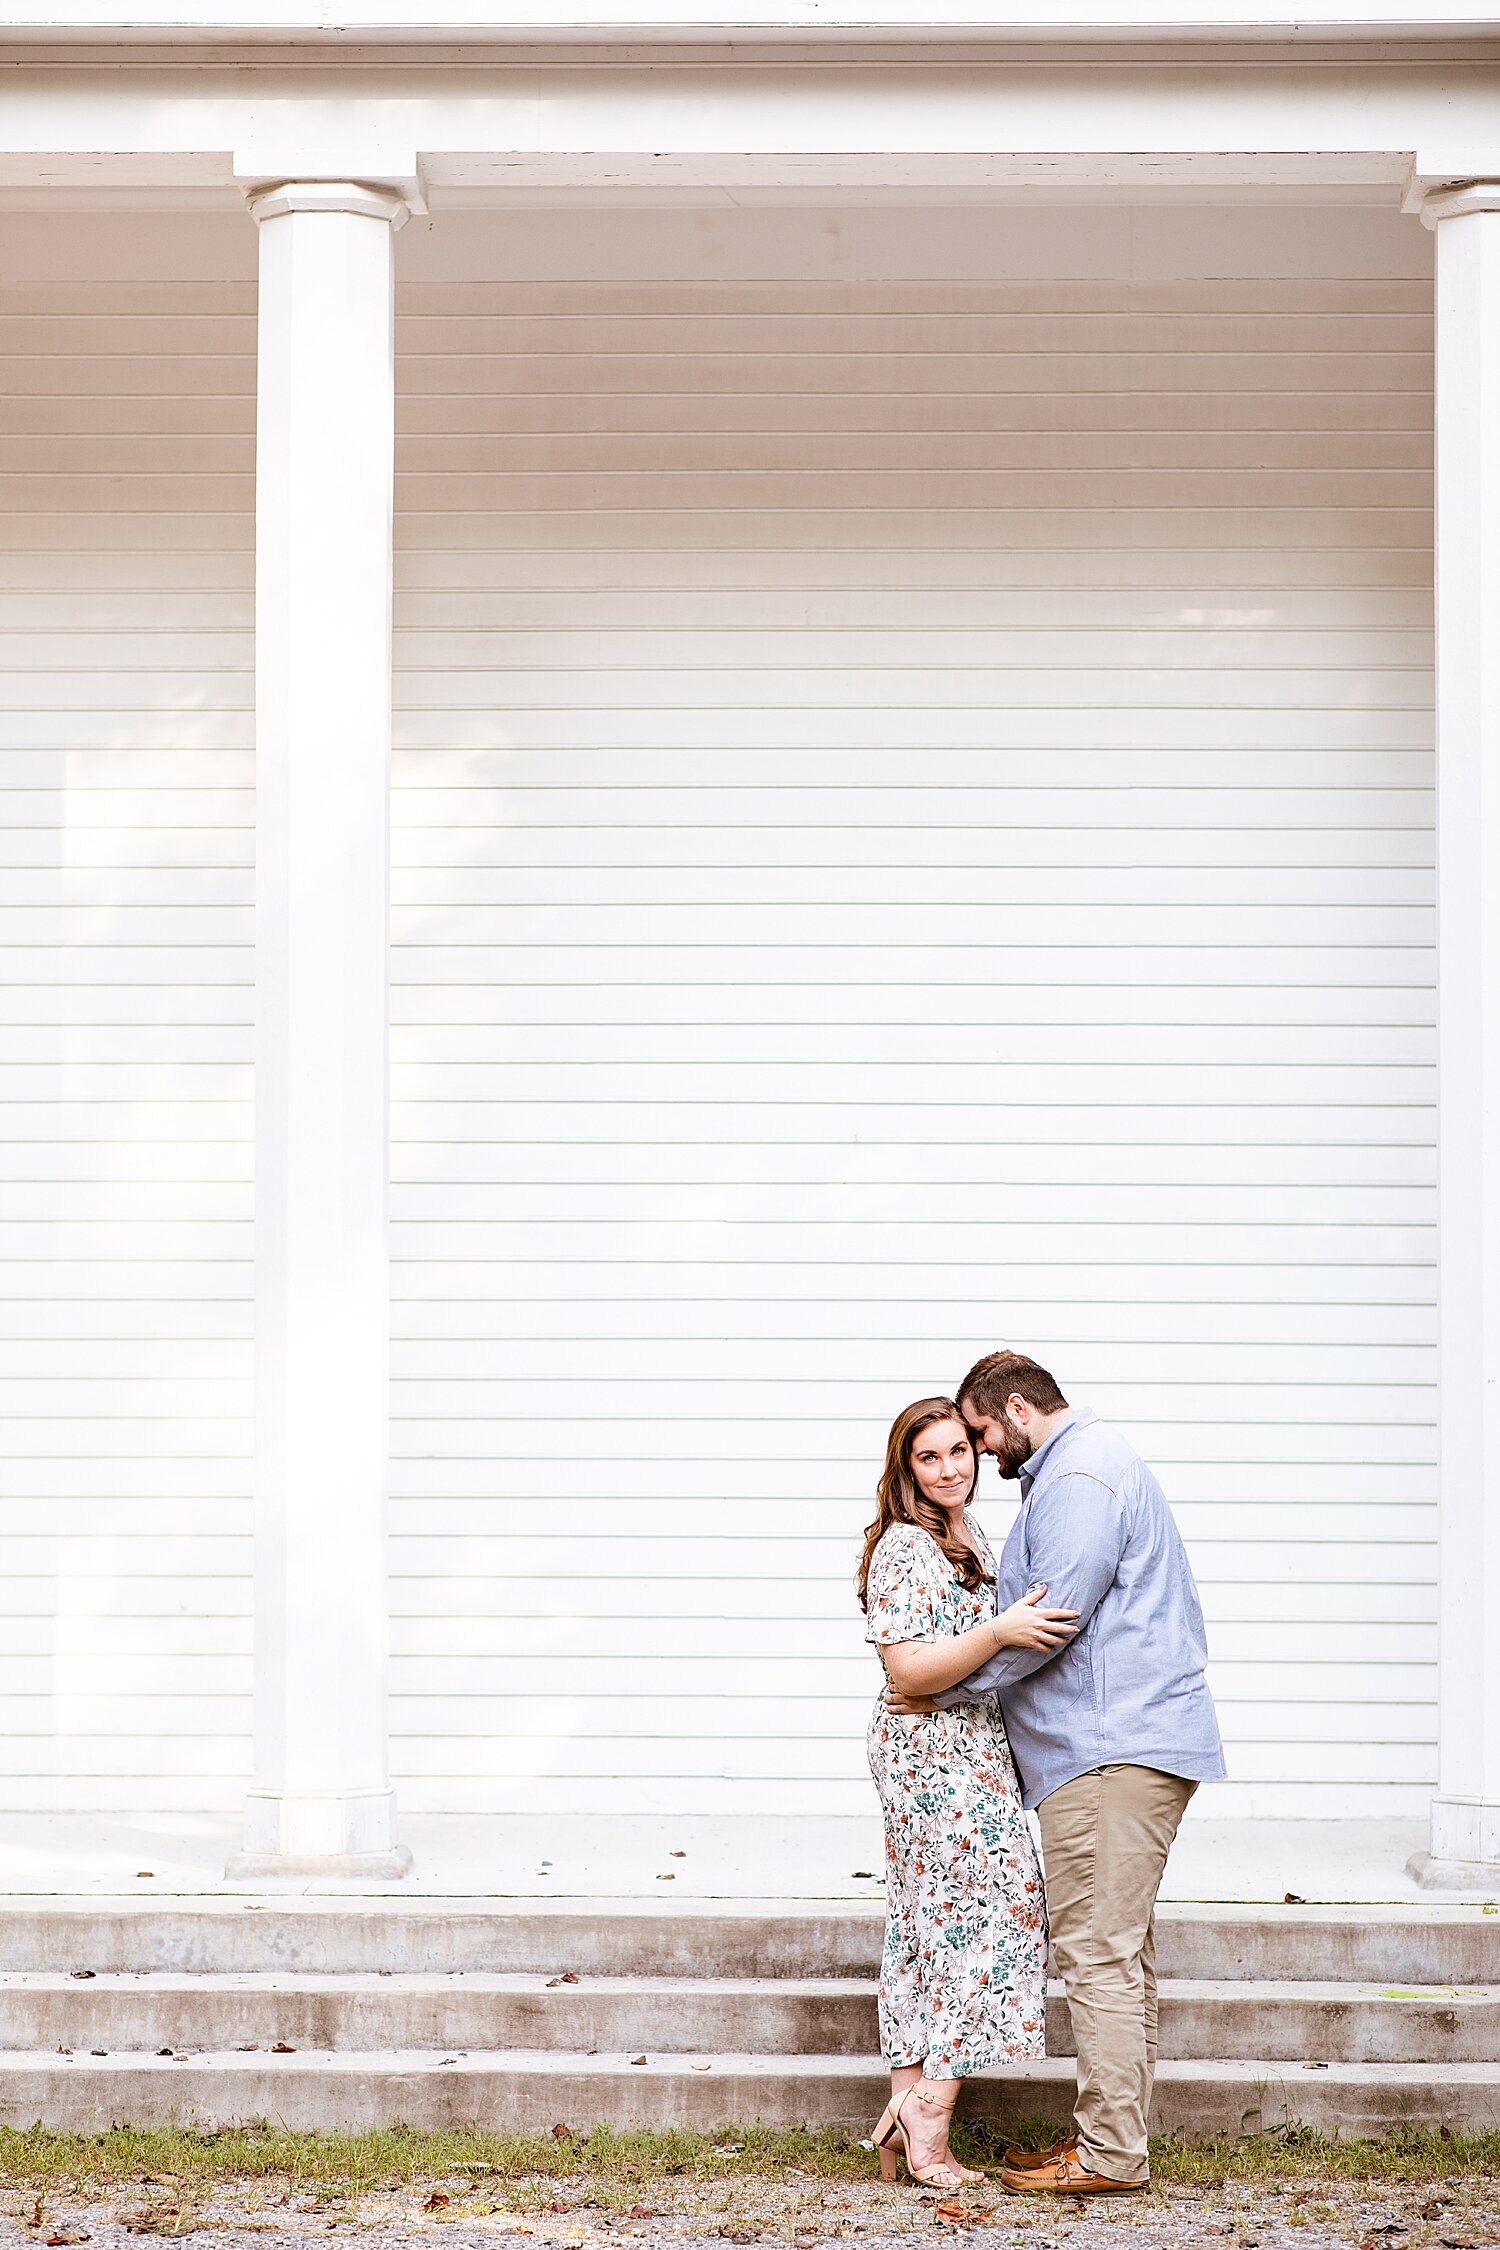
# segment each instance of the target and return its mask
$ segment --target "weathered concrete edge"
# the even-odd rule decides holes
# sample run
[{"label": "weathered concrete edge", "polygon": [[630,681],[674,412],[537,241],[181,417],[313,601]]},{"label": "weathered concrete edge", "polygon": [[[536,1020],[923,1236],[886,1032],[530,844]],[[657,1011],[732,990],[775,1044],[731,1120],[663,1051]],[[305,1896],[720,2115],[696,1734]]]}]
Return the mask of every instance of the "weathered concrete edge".
[{"label": "weathered concrete edge", "polygon": [[[878,1965],[884,1907],[874,1899],[845,1905],[677,1902],[671,1910],[627,1904],[270,1899],[258,1901],[0,1902],[0,1967],[17,1971],[99,1971],[169,1973],[427,1971],[686,1976],[872,1976]],[[1164,1906],[1159,1913],[1158,1967],[1164,1977],[1477,1984],[1500,1983],[1500,1917],[1473,1906],[1437,1903],[1386,1908]]]},{"label": "weathered concrete edge", "polygon": [[[431,2131],[469,2123],[507,2131],[547,2131],[554,2123],[713,2131],[729,2122],[824,2126],[864,2134],[889,2084],[877,2063],[821,2057],[775,2058],[657,2058],[650,2065],[502,2051],[445,2065],[428,2056],[346,2055],[271,2069],[256,2058],[217,2058],[209,2065],[132,2058],[102,2069],[46,2056],[9,2056],[0,2065],[0,2124],[95,2133],[116,2124],[216,2127],[265,2121],[296,2131],[361,2130],[400,2124]],[[1176,2063],[1159,2069],[1152,2128],[1194,2139],[1305,2127],[1347,2137],[1377,2135],[1404,2124],[1474,2131],[1500,2129],[1500,2065],[1330,2065],[1322,2068]],[[1059,2059],[968,2082],[967,2112],[1008,2129],[1040,2116],[1066,2118],[1073,2084],[1072,2065]]]},{"label": "weathered concrete edge", "polygon": [[[878,2050],[875,1984],[868,1979],[775,1980],[586,1979],[551,1990],[541,1976],[372,1974],[91,1976],[46,1973],[0,1975],[0,2052],[71,2050],[77,2059],[158,2055],[164,2046],[178,2053],[228,2053],[282,2041],[300,2052],[473,2052],[533,2048],[576,2053],[740,2054],[868,2057]],[[1346,1983],[1184,1982],[1159,1982],[1163,2058],[1301,2063],[1306,2059],[1442,2064],[1500,2056],[1500,1986],[1404,1989]],[[1071,2027],[1060,1985],[1052,1985],[1047,2010],[1048,2054],[1071,2052]]]}]

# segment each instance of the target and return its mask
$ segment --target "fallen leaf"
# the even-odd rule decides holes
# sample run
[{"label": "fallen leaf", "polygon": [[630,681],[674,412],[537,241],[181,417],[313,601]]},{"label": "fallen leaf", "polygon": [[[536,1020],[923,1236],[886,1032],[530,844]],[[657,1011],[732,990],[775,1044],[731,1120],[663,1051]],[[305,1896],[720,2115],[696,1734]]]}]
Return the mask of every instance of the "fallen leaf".
[{"label": "fallen leaf", "polygon": [[667,1872],[669,1873],[658,1873],[656,1879],[659,1881],[670,1881],[675,1880],[675,1873]]},{"label": "fallen leaf", "polygon": [[71,2057],[73,2050],[67,2046],[59,2045],[56,2050],[57,2054],[67,2057]]},{"label": "fallen leaf", "polygon": [[701,2073],[712,2071],[712,2064],[708,2061],[693,2062],[690,2066],[693,2071]]},{"label": "fallen leaf", "polygon": [[862,1880],[872,1879],[873,1871],[863,1870],[857,1870],[853,1872],[851,1879]]},{"label": "fallen leaf", "polygon": [[580,1981],[578,1975],[573,1972],[564,1972],[547,1980],[548,1989],[566,1985],[575,1985]]},{"label": "fallen leaf", "polygon": [[647,2058],[645,2054],[641,2054],[630,2058],[631,2066],[641,2066],[646,2064]]},{"label": "fallen leaf", "polygon": [[438,2067],[443,2067],[455,2064],[459,2058],[452,2056],[444,2057]]},{"label": "fallen leaf", "polygon": [[551,2130],[554,2140],[559,2141],[571,2140],[576,2137],[572,2128],[564,2122],[556,2122]]},{"label": "fallen leaf", "polygon": [[258,2045],[252,2042],[244,2044],[238,2047],[236,2051],[249,2053],[258,2051]]},{"label": "fallen leaf", "polygon": [[[628,2215],[633,2219],[642,2219],[653,2218],[661,2216],[661,2212],[653,2208],[638,2204],[632,2206]],[[553,2208],[562,2208],[560,2205]]]},{"label": "fallen leaf", "polygon": [[439,2190],[434,2190],[427,2199],[423,2207],[427,2212],[435,2211],[445,2208],[450,2204],[451,2198],[447,2193]]},{"label": "fallen leaf", "polygon": [[170,2058],[174,2051],[169,2047],[164,2047],[156,2051],[158,2056]]},{"label": "fallen leaf", "polygon": [[934,2215],[937,2220],[946,2223],[955,2223],[963,2219],[965,2210],[959,2202],[945,2202],[936,2205]]},{"label": "fallen leaf", "polygon": [[43,2204],[41,2197],[37,2196],[34,2200],[32,2215],[29,2224],[35,2228],[39,2228],[42,2223]]},{"label": "fallen leaf", "polygon": [[291,2054],[297,2051],[295,2047],[285,2042],[279,2041],[273,2045],[269,2051],[278,2054]]},{"label": "fallen leaf", "polygon": [[108,2050],[91,2050],[91,2055],[95,2057],[103,2057],[107,2055]]},{"label": "fallen leaf", "polygon": [[1452,2198],[1447,2196],[1435,2196],[1421,2207],[1420,2215],[1423,2220],[1431,2222],[1438,2220],[1451,2204]]},{"label": "fallen leaf", "polygon": [[677,1858],[684,1858],[689,1855],[683,1850],[671,1850],[668,1855]]},{"label": "fallen leaf", "polygon": [[91,2238],[87,2232],[61,2229],[48,2235],[45,2239],[49,2250],[62,2250],[62,2246],[78,2245],[89,2242]]},{"label": "fallen leaf", "polygon": [[79,1968],[69,1973],[74,1980],[87,1980],[92,1979],[96,1976],[96,1972],[87,1968]]},{"label": "fallen leaf", "polygon": [[1290,1905],[1306,1903],[1305,1897],[1288,1890],[1284,1895],[1283,1903]]}]

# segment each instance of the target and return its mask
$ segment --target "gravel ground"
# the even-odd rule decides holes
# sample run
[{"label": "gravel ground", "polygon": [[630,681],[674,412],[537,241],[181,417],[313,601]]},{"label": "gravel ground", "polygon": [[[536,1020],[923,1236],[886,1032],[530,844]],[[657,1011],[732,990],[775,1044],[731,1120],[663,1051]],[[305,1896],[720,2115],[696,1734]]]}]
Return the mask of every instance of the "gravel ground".
[{"label": "gravel ground", "polygon": [[185,2203],[165,2184],[96,2202],[7,2195],[0,2219],[0,2246],[90,2244],[90,2250],[137,2250],[152,2239],[213,2235],[215,2250],[273,2250],[349,2237],[369,2250],[404,2250],[425,2238],[452,2250],[491,2250],[514,2241],[520,2250],[580,2250],[607,2244],[661,2244],[673,2250],[721,2250],[724,2242],[799,2250],[836,2242],[884,2250],[948,2240],[1014,2250],[1071,2250],[1482,2250],[1500,2243],[1500,2180],[1471,2178],[1418,2185],[1291,2180],[1157,2189],[1138,2199],[1043,2207],[986,2185],[957,2200],[904,2188],[826,2183],[813,2176],[651,2186],[642,2204],[591,2200],[588,2187],[537,2183],[532,2191],[455,2181],[348,2200],[303,2194],[279,2202],[263,2187],[218,2192],[201,2203]]}]

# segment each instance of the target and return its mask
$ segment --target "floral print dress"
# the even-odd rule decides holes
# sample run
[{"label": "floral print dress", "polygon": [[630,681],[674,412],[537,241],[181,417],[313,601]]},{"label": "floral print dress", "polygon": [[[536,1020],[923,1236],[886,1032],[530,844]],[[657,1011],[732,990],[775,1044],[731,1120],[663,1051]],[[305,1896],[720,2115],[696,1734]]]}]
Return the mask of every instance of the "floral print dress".
[{"label": "floral print dress", "polygon": [[[884,1815],[888,1917],[878,1990],[882,2054],[892,2066],[923,2064],[927,2078],[962,2078],[1000,2063],[1038,2058],[1045,2053],[1045,1956],[1047,1932],[1042,1879],[997,1698],[922,1717],[896,1715],[878,1700],[867,1733],[869,1761]],[[957,1635],[994,1614],[994,1585],[966,1589],[931,1535],[905,1522],[887,1529],[871,1558],[866,1640],[885,1645]],[[988,1571],[994,1572],[993,1556],[975,1520],[965,1516],[967,1534]]]}]

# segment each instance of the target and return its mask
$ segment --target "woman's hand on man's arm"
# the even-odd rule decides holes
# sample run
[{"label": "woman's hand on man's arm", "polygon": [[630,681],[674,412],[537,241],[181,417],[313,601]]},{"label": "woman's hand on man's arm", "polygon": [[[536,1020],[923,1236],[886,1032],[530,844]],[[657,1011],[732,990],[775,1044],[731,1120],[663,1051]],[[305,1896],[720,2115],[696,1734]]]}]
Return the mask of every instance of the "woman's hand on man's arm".
[{"label": "woman's hand on man's arm", "polygon": [[1046,1584],[1038,1584],[1027,1594],[998,1615],[993,1622],[995,1630],[995,1650],[1014,1648],[1053,1653],[1066,1644],[1076,1631],[1077,1610],[1039,1607],[1047,1589]]},{"label": "woman's hand on man's arm", "polygon": [[911,1641],[885,1646],[881,1650],[890,1689],[906,1700],[927,1698],[953,1686],[998,1652],[1008,1646],[1052,1653],[1064,1646],[1075,1630],[1075,1611],[1040,1607],[1047,1587],[1040,1586],[995,1618],[988,1619],[958,1635],[927,1641]]}]

